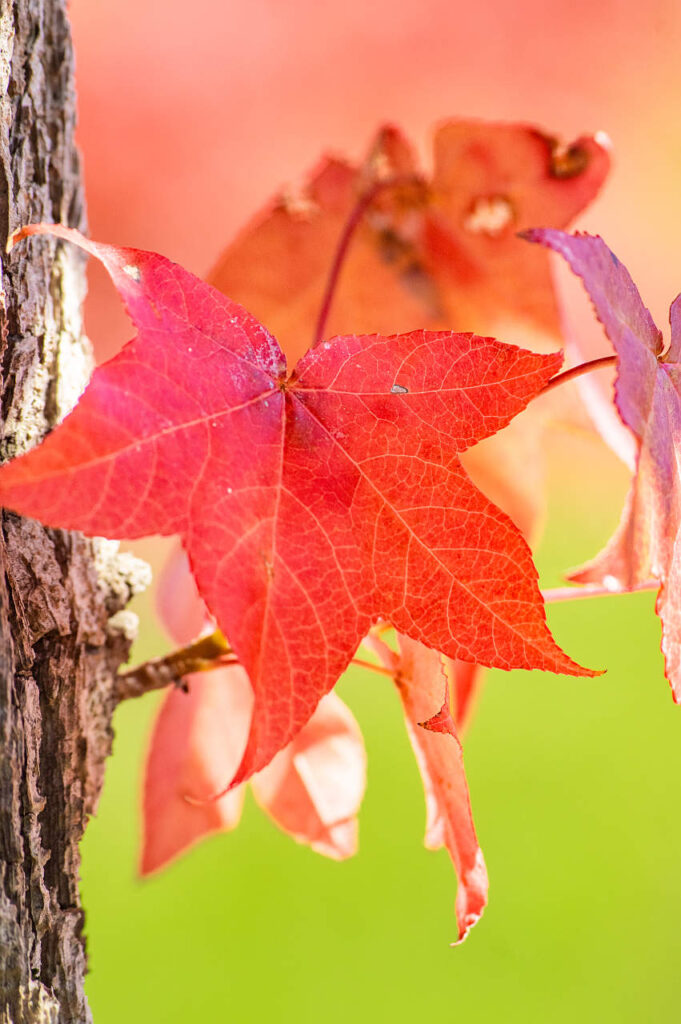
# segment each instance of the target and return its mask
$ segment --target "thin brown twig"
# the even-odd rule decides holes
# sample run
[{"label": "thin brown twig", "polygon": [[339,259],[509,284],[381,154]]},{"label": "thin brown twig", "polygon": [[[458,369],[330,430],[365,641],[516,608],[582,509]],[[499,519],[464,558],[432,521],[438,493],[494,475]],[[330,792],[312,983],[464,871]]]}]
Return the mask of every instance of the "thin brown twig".
[{"label": "thin brown twig", "polygon": [[149,661],[119,673],[116,682],[116,693],[118,701],[141,696],[145,693],[171,685],[181,686],[184,677],[195,672],[206,671],[216,667],[236,663],[236,659],[229,645],[220,631],[215,632],[169,654]]}]

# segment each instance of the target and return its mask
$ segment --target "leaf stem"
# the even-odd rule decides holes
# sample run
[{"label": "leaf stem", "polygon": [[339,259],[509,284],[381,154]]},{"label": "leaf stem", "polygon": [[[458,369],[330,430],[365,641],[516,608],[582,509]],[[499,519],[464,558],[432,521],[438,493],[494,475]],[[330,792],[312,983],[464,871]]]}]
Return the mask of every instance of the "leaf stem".
[{"label": "leaf stem", "polygon": [[389,677],[394,678],[395,673],[389,669],[371,662],[358,658],[353,658],[350,664],[370,670]]},{"label": "leaf stem", "polygon": [[614,365],[617,359],[617,355],[610,355],[601,357],[575,366],[551,378],[538,394],[544,394],[569,381],[588,373],[606,366]]},{"label": "leaf stem", "polygon": [[338,241],[328,276],[317,320],[312,344],[312,348],[316,347],[324,336],[325,329],[342,268],[353,236],[369,207],[383,190],[403,185],[420,183],[421,179],[416,175],[401,175],[376,182],[359,196],[346,221]]},{"label": "leaf stem", "polygon": [[659,580],[651,578],[628,588],[614,589],[599,585],[570,586],[545,589],[541,593],[545,603],[554,603],[591,598],[617,595],[659,589],[661,584]]}]

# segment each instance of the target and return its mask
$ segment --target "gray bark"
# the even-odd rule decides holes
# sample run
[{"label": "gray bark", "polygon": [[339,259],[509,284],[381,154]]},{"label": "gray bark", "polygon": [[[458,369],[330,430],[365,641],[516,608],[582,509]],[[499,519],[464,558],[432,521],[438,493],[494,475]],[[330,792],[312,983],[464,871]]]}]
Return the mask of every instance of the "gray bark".
[{"label": "gray bark", "polygon": [[[79,841],[97,802],[112,738],[111,720],[115,703],[114,674],[128,653],[129,636],[116,617],[140,582],[134,560],[118,560],[110,544],[97,544],[78,535],[52,530],[4,511],[0,531],[0,1023],[83,1022],[91,1020],[83,989],[86,961],[83,936],[83,914],[78,891]],[[84,227],[84,206],[74,139],[75,109],[72,48],[63,0],[0,0],[0,238],[19,226],[42,220]],[[2,416],[1,457],[8,458],[37,442],[66,412],[84,384],[89,360],[87,342],[81,335],[80,304],[84,291],[83,262],[73,249],[42,239],[22,243],[1,263],[0,360]]]}]

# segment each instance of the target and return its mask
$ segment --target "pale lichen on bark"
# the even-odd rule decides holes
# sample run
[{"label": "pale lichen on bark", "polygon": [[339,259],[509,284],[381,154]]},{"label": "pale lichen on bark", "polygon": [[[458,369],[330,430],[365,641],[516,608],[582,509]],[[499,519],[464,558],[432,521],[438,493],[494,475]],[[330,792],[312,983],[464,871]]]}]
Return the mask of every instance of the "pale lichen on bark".
[{"label": "pale lichen on bark", "polygon": [[[78,890],[79,842],[89,816],[96,809],[112,739],[111,720],[116,700],[114,677],[130,646],[130,625],[116,620],[132,594],[145,585],[146,570],[106,542],[94,542],[3,512],[0,543],[0,1024],[79,1023],[91,1020],[83,989],[86,961],[82,935],[83,917]],[[63,0],[0,0],[0,233],[4,239],[16,227],[42,219],[84,228],[84,214],[77,153],[74,145],[75,105],[71,44]],[[83,260],[76,251],[42,240],[23,243],[2,261],[0,354],[2,419],[0,453],[5,459],[35,444],[73,405],[86,381],[90,364],[89,346],[81,334],[80,305],[84,291]]]}]

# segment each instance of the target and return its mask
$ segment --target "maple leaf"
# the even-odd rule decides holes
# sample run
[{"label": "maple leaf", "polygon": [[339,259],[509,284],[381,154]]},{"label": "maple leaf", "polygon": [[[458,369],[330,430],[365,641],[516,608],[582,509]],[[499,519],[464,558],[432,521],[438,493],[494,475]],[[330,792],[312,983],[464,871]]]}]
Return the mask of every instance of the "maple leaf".
[{"label": "maple leaf", "polygon": [[[568,146],[531,126],[454,119],[443,123],[435,132],[433,172],[429,179],[422,173],[412,147],[398,128],[388,125],[379,131],[360,167],[334,157],[323,158],[299,194],[287,194],[266,205],[224,251],[208,278],[215,286],[251,311],[277,338],[290,361],[298,358],[312,341],[339,242],[365,196],[369,198],[345,254],[327,315],[330,334],[403,332],[415,328],[469,330],[479,334],[492,334],[544,351],[557,351],[562,345],[559,311],[547,255],[522,244],[515,232],[539,224],[563,228],[594,198],[609,171],[609,150],[604,137],[583,136]],[[550,402],[537,403],[522,417],[462,454],[463,465],[475,484],[513,519],[528,539],[535,534],[543,506],[543,428],[548,414],[575,419],[569,395],[552,393]],[[465,726],[482,674],[481,670],[464,661],[448,665],[457,727]]]},{"label": "maple leaf", "polygon": [[[429,180],[420,170],[412,148],[400,130],[390,125],[379,130],[365,162],[358,168],[336,158],[323,159],[300,195],[286,195],[267,205],[226,249],[209,276],[211,283],[252,312],[276,336],[289,360],[298,359],[312,342],[337,243],[359,198],[368,194],[373,196],[346,252],[328,316],[328,334],[404,332],[415,328],[448,329],[493,335],[542,351],[554,351],[562,346],[558,304],[547,257],[521,244],[516,233],[538,224],[564,228],[599,191],[611,163],[604,137],[583,136],[568,146],[530,126],[451,119],[435,132],[433,173]],[[528,418],[467,453],[463,460],[476,483],[530,535],[541,507],[541,423],[546,412],[537,409],[535,423]]]},{"label": "maple leaf", "polygon": [[618,356],[614,401],[623,423],[631,430],[638,444],[636,469],[618,529],[605,548],[593,561],[569,576],[576,583],[598,582],[612,590],[629,590],[652,576],[661,582],[655,607],[662,623],[662,645],[666,673],[676,703],[681,702],[681,556],[679,542],[681,523],[681,481],[679,475],[678,455],[681,445],[681,297],[677,297],[670,308],[671,342],[665,351],[663,339],[626,268],[599,237],[543,229],[528,232],[525,237],[558,252],[582,280],[599,319]]},{"label": "maple leaf", "polygon": [[[146,759],[143,806],[144,830],[140,869],[143,876],[158,870],[190,846],[212,832],[233,830],[239,823],[245,791],[243,785],[212,799],[237,769],[247,741],[254,697],[247,675],[240,665],[229,665],[186,676],[186,691],[173,688],[166,694],[155,720]],[[366,758],[360,730],[351,712],[333,692],[322,698],[312,717],[291,742],[250,780],[256,801],[281,829],[325,856],[340,860],[350,856],[357,850],[357,813],[365,790]],[[158,591],[159,612],[164,625],[175,641],[183,644],[215,628],[192,578],[185,553],[178,547],[164,568]]]},{"label": "maple leaf", "polygon": [[459,881],[456,902],[456,912],[460,943],[480,917],[487,903],[488,881],[484,859],[475,833],[460,741],[450,709],[445,659],[439,654],[404,636],[398,637],[399,655],[373,634],[365,642],[376,654],[384,666],[392,671],[402,701],[407,729],[421,774],[426,797],[427,819],[425,845],[432,850],[446,845]]},{"label": "maple leaf", "polygon": [[233,786],[261,768],[296,734],[340,676],[371,624],[385,618],[403,633],[451,656],[502,668],[529,667],[588,675],[557,647],[548,629],[529,549],[513,523],[469,482],[458,453],[507,424],[561,365],[560,354],[542,356],[473,335],[419,331],[392,337],[347,336],[328,341],[307,353],[289,376],[278,342],[251,315],[205,283],[159,255],[94,243],[62,226],[33,225],[22,234],[52,234],[71,241],[103,261],[139,332],[116,357],[97,370],[77,407],[39,447],[0,469],[0,498],[6,506],[54,525],[129,539],[153,533],[181,534],[201,595],[247,672],[256,697],[249,740]]}]

